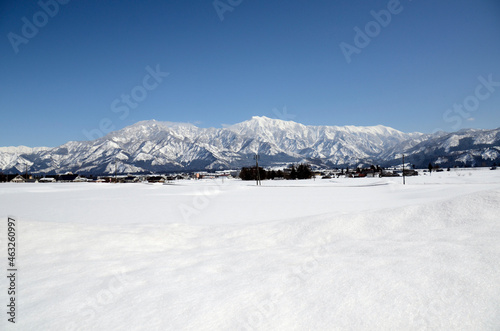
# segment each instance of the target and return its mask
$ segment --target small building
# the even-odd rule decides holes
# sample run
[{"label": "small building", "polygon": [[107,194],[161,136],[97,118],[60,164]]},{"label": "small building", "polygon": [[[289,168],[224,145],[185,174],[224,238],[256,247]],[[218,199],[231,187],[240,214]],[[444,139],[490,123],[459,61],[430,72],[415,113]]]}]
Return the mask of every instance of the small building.
[{"label": "small building", "polygon": [[10,181],[10,182],[15,183],[22,183],[26,182],[26,180],[23,176],[19,175],[17,175],[17,176]]},{"label": "small building", "polygon": [[135,183],[139,181],[139,177],[131,175],[127,175],[127,176],[122,178],[121,181],[121,182],[128,183]]},{"label": "small building", "polygon": [[410,169],[405,169],[404,172],[404,176],[418,176],[418,172],[416,170]]},{"label": "small building", "polygon": [[85,177],[78,175],[74,180],[73,178],[73,182],[88,182],[89,180]]},{"label": "small building", "polygon": [[39,183],[54,183],[56,182],[55,178],[49,177],[44,177],[39,179]]},{"label": "small building", "polygon": [[381,177],[399,177],[400,175],[395,171],[390,171],[384,170],[383,172],[382,170]]},{"label": "small building", "polygon": [[148,175],[146,179],[148,183],[163,183],[165,182],[165,178],[163,176],[159,175]]},{"label": "small building", "polygon": [[79,175],[73,174],[65,174],[63,175],[59,175],[58,180],[60,182],[71,182],[75,180],[78,176]]}]

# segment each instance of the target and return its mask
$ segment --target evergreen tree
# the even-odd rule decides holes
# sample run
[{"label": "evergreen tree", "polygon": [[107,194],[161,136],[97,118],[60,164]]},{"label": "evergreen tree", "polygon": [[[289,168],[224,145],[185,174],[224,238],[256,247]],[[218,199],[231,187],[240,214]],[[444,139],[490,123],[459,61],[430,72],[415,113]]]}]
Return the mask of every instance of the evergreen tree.
[{"label": "evergreen tree", "polygon": [[239,177],[243,180],[255,180],[254,169],[252,168],[243,167],[240,172]]},{"label": "evergreen tree", "polygon": [[297,169],[297,178],[300,179],[310,179],[312,176],[312,172],[309,165],[307,164],[299,164],[299,165]]},{"label": "evergreen tree", "polygon": [[297,172],[294,165],[293,164],[291,170],[290,175],[290,179],[297,179]]},{"label": "evergreen tree", "polygon": [[[256,180],[257,178],[257,174],[256,167],[243,167],[240,172],[239,177],[243,180]],[[260,179],[263,180],[268,179],[268,172],[261,167],[259,167],[259,171]]]},{"label": "evergreen tree", "polygon": [[267,178],[267,174],[268,172],[264,169],[261,167],[259,167],[258,172],[259,170],[260,180],[266,180]]}]

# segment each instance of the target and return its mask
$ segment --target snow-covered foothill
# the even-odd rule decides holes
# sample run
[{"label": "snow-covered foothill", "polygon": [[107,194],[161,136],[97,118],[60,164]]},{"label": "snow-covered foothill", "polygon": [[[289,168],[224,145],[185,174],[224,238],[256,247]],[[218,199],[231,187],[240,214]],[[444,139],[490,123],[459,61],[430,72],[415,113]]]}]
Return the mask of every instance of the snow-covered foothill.
[{"label": "snow-covered foothill", "polygon": [[[18,319],[15,327],[6,321],[5,312],[0,324],[2,330],[344,330],[499,330],[500,320],[500,171],[466,169],[408,177],[403,187],[400,178],[339,178],[330,180],[264,181],[259,188],[252,182],[221,180],[177,181],[167,185],[86,183],[0,184],[1,241],[5,243],[5,221],[9,214],[18,220]],[[6,301],[7,279],[2,276],[0,302]],[[6,261],[6,249],[2,247],[0,260]]]}]

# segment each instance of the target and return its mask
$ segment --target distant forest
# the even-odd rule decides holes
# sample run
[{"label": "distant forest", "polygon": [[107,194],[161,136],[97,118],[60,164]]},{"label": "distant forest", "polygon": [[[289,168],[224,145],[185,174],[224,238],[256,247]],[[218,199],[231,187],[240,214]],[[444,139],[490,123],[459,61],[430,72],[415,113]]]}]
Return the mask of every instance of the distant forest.
[{"label": "distant forest", "polygon": [[259,166],[257,173],[256,167],[243,167],[240,172],[239,177],[243,180],[257,180],[259,174],[260,180],[273,179],[311,179],[313,174],[311,170],[310,165],[306,164],[300,164],[296,166],[294,165],[286,169],[282,170],[266,170]]}]

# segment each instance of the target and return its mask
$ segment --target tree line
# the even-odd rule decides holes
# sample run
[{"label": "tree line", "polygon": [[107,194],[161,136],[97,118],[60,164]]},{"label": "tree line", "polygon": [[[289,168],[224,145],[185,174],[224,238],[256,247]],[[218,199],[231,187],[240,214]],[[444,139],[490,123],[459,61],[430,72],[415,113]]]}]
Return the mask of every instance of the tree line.
[{"label": "tree line", "polygon": [[312,178],[313,174],[311,170],[310,165],[306,164],[298,164],[297,166],[293,165],[283,170],[266,170],[259,166],[258,173],[256,167],[243,167],[240,172],[239,177],[243,180],[257,180],[257,174],[259,175],[261,180],[272,179],[308,179]]}]

